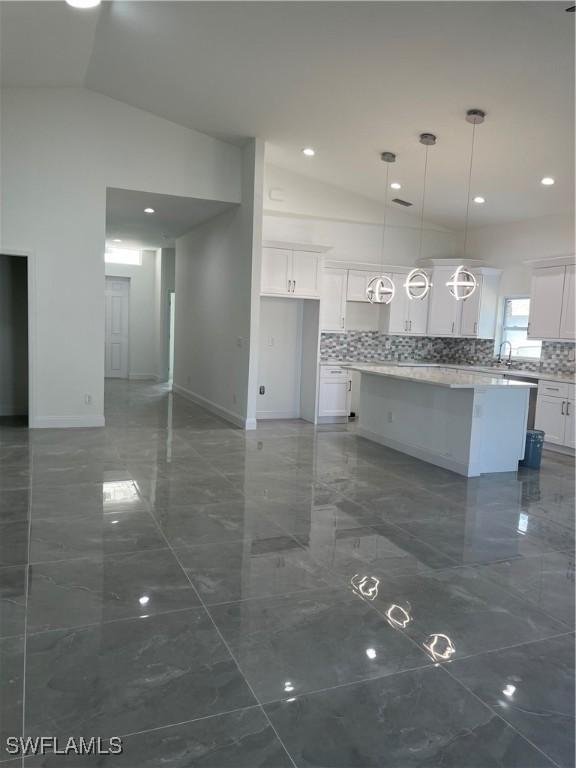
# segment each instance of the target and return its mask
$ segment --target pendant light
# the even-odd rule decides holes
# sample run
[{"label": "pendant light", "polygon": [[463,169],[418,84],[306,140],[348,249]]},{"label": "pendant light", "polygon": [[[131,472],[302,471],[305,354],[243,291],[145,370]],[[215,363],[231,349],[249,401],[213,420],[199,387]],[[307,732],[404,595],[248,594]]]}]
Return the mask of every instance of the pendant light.
[{"label": "pendant light", "polygon": [[[410,271],[407,276],[404,286],[407,295],[410,300],[421,300],[425,298],[429,292],[431,287],[431,283],[428,274],[424,269],[418,267]],[[420,221],[420,231],[418,261],[422,259],[424,224],[427,174],[428,166],[428,151],[430,146],[435,146],[438,137],[431,133],[422,133],[419,137],[419,141],[425,148],[422,201]]]},{"label": "pendant light", "polygon": [[[372,278],[368,283],[366,290],[366,295],[370,303],[377,304],[389,304],[395,296],[395,286],[394,282],[389,275],[382,274]],[[384,206],[384,213],[381,248],[381,265],[383,266],[384,262],[386,231],[387,209],[389,182],[389,175],[390,165],[396,161],[396,155],[391,152],[381,152],[381,160],[387,164],[386,169],[386,188]]]},{"label": "pendant light", "polygon": [[[483,123],[485,119],[485,112],[479,109],[469,109],[466,114],[466,121],[472,125],[472,132],[467,191],[467,197],[463,249],[463,258],[466,258],[468,234],[469,216],[471,188],[471,184],[474,156],[476,126]],[[446,284],[451,294],[457,301],[461,300],[465,300],[473,295],[477,288],[477,280],[474,274],[462,264],[456,270]]]}]

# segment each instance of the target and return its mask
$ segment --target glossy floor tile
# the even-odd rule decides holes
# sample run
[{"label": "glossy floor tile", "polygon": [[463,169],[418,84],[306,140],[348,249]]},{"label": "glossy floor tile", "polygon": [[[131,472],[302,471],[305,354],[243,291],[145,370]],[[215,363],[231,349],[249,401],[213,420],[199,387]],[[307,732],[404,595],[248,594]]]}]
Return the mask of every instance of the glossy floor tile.
[{"label": "glossy floor tile", "polygon": [[574,461],[546,453],[539,473],[527,470],[469,480],[357,437],[353,425],[314,426],[298,420],[262,422],[256,431],[243,432],[161,386],[144,382],[107,381],[105,429],[31,430],[12,424],[0,426],[0,764],[23,766],[4,749],[7,736],[121,736],[125,748],[121,756],[69,757],[51,754],[25,758],[24,767],[253,768],[390,766],[394,768],[543,768],[568,766],[573,743],[574,513]]},{"label": "glossy floor tile", "polygon": [[488,653],[450,665],[449,672],[516,729],[560,765],[569,768],[574,764],[575,747],[574,736],[574,634],[509,648],[498,653]]}]

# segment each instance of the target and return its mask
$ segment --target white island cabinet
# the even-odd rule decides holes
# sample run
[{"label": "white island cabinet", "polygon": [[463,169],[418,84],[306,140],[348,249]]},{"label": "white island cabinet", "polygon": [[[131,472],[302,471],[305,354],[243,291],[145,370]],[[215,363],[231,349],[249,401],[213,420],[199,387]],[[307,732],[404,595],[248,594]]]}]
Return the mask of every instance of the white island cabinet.
[{"label": "white island cabinet", "polygon": [[468,477],[489,473],[516,471],[524,454],[530,391],[536,384],[502,379],[488,375],[463,372],[441,367],[377,366],[352,366],[351,370],[358,371],[361,377],[358,434],[366,438]]}]

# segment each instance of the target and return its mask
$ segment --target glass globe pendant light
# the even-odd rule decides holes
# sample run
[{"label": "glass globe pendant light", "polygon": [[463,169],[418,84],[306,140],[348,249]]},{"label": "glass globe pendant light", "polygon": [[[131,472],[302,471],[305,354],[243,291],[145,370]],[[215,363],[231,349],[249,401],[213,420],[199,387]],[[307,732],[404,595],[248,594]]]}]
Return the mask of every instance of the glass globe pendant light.
[{"label": "glass globe pendant light", "polygon": [[[477,289],[477,280],[474,274],[462,264],[455,271],[446,284],[451,294],[457,301],[461,300],[465,300],[471,297]],[[469,216],[471,189],[471,184],[474,156],[476,126],[484,122],[485,118],[485,112],[479,109],[469,109],[466,114],[466,121],[472,125],[472,135],[468,179],[466,213],[464,231],[463,254],[464,260],[466,257],[468,234]]]},{"label": "glass globe pendant light", "polygon": [[[425,298],[429,292],[432,284],[426,271],[420,267],[416,267],[407,275],[404,287],[409,300],[421,300]],[[420,219],[420,226],[419,249],[418,260],[420,261],[422,257],[425,208],[427,175],[428,165],[428,151],[430,146],[435,146],[438,137],[431,133],[421,133],[418,141],[425,147],[425,154],[423,180],[422,205]]]},{"label": "glass globe pendant light", "polygon": [[[374,277],[368,282],[366,290],[366,295],[370,303],[377,304],[389,304],[395,296],[395,286],[394,282],[390,276],[383,273]],[[391,152],[383,152],[380,159],[387,164],[386,169],[386,188],[384,206],[384,213],[381,248],[381,264],[384,265],[386,229],[387,209],[389,182],[389,174],[390,164],[396,162],[396,155]]]}]

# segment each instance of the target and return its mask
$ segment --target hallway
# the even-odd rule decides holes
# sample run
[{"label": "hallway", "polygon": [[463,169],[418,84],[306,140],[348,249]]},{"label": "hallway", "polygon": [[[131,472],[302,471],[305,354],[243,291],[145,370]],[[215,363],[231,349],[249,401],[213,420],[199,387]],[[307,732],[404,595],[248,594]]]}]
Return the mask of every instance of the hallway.
[{"label": "hallway", "polygon": [[[105,429],[35,430],[0,425],[0,737],[26,735],[123,737],[124,754],[97,757],[51,756],[25,758],[24,766],[154,768],[368,767],[547,768],[572,765],[574,745],[574,462],[547,452],[540,470],[467,479],[361,439],[344,426],[318,428],[301,421],[269,421],[251,433],[238,430],[158,384],[107,380]],[[23,765],[2,751],[0,763]]]}]

